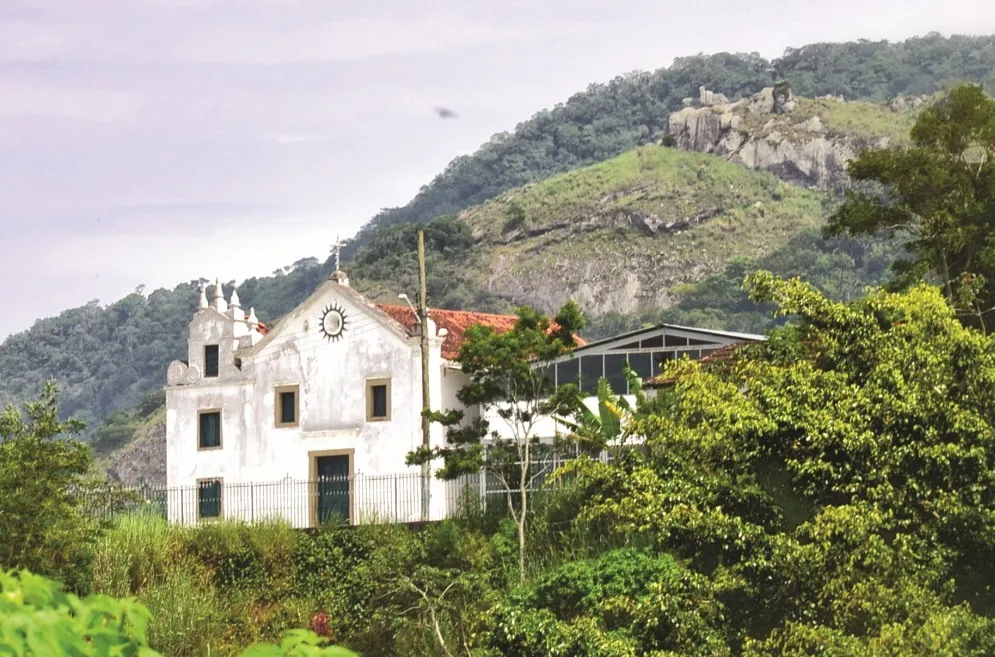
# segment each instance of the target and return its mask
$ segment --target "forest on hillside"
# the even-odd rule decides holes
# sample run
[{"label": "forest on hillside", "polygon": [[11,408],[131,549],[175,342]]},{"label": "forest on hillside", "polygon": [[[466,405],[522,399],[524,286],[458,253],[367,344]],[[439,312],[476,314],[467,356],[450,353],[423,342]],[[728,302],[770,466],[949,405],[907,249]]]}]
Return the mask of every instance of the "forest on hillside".
[{"label": "forest on hillside", "polygon": [[606,83],[596,83],[553,108],[540,111],[509,133],[496,134],[474,154],[457,157],[405,206],[382,210],[359,232],[349,252],[368,241],[377,229],[401,223],[425,222],[442,215],[455,213],[516,187],[561,172],[604,160],[640,145],[661,140],[665,133],[670,113],[681,108],[684,97],[697,97],[700,85],[734,99],[752,94],[780,79],[787,80],[796,94],[812,98],[823,95],[841,96],[850,100],[886,100],[900,95],[913,96],[929,94],[960,81],[982,83],[990,92],[995,90],[995,37],[943,36],[932,34],[896,43],[864,41],[841,43],[820,43],[788,49],[784,56],[771,62],[755,54],[722,53],[679,58],[669,67],[617,77]]},{"label": "forest on hillside", "polygon": [[[928,93],[961,78],[995,84],[995,38],[928,36],[899,43],[869,42],[812,45],[790,50],[773,64],[753,55],[719,54],[678,59],[670,68],[618,78],[606,84],[595,84],[558,107],[544,111],[481,148],[475,155],[458,158],[406,207],[388,211],[373,219],[353,243],[350,275],[356,288],[374,291],[385,269],[407,272],[411,282],[415,271],[410,247],[413,231],[404,224],[429,221],[488,199],[516,185],[606,158],[661,137],[669,113],[702,84],[733,97],[755,91],[778,76],[789,79],[799,94],[842,94],[848,97],[882,99],[896,95]],[[39,321],[31,328],[0,343],[0,405],[31,397],[48,378],[63,384],[62,411],[85,420],[93,432],[111,412],[132,408],[162,386],[167,363],[186,354],[186,331],[203,281],[188,281],[173,288],[133,294],[105,306],[94,303]],[[478,282],[468,279],[467,266],[473,256],[465,235],[459,232],[429,245],[429,293],[434,305],[507,311],[508,304],[488,295]],[[249,279],[238,287],[243,306],[254,306],[261,320],[272,323],[299,303],[330,273],[330,264],[309,257],[268,276]],[[670,317],[712,325],[724,324],[741,328],[766,318],[747,306],[739,291],[707,292],[727,284],[716,279],[698,291],[686,290],[685,299]],[[811,263],[849,257],[816,240],[795,252],[796,271],[809,273]],[[877,281],[878,260],[857,260],[837,266],[832,276],[870,283]],[[602,321],[593,317],[589,333],[600,336],[616,325],[657,319],[612,316]],[[745,304],[751,320],[730,320],[731,304]],[[730,284],[740,264],[732,263],[728,280]],[[695,301],[706,293],[711,302]],[[819,287],[832,293],[829,283]]]}]

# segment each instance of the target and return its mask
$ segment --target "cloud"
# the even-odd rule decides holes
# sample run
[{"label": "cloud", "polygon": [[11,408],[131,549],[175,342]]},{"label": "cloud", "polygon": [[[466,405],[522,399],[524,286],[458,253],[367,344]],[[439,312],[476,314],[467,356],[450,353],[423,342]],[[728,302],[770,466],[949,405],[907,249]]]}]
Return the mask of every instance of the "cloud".
[{"label": "cloud", "polygon": [[330,21],[296,26],[280,32],[254,26],[220,29],[209,34],[198,32],[179,42],[174,53],[177,60],[214,63],[284,64],[323,61],[354,61],[368,58],[441,52],[453,49],[519,41],[535,41],[553,38],[574,38],[595,36],[600,30],[597,24],[578,24],[562,23],[554,32],[549,26],[529,24],[488,25],[460,19],[423,19],[404,21],[387,18],[368,18],[344,21]]}]

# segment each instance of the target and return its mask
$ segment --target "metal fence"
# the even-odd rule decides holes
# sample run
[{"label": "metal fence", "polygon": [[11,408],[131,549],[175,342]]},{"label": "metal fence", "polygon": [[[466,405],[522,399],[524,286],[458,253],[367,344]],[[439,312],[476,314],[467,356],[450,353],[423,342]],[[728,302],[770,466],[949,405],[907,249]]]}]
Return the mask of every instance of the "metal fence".
[{"label": "metal fence", "polygon": [[[148,513],[166,518],[172,523],[188,525],[207,520],[223,518],[251,522],[279,519],[299,528],[328,524],[409,523],[422,520],[422,482],[420,470],[401,473],[380,475],[361,474],[305,480],[286,479],[268,482],[226,482],[222,480],[202,480],[195,486],[169,488],[154,486],[129,487],[110,484],[78,491],[85,508],[98,517],[109,518],[122,513]],[[487,507],[494,504],[507,505],[509,492],[517,493],[520,478],[513,465],[505,478],[489,470],[463,476],[453,481],[433,483],[433,497],[444,491],[444,506],[433,503],[435,518],[453,516],[468,499]],[[531,494],[543,489],[549,476],[572,458],[551,457],[534,461],[528,475],[527,488]]]}]

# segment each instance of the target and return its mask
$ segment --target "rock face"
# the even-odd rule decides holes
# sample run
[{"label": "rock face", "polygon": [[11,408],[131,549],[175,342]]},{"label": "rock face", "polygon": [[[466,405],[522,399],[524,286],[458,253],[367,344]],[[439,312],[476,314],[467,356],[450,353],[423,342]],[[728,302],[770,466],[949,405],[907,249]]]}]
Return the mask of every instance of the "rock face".
[{"label": "rock face", "polygon": [[145,485],[166,486],[166,436],[165,413],[162,412],[136,433],[135,440],[116,453],[112,454],[107,469],[108,479],[130,486],[141,486]]},{"label": "rock face", "polygon": [[703,89],[700,94],[700,106],[685,107],[669,117],[669,130],[679,149],[712,154],[751,168],[768,170],[787,182],[818,190],[839,189],[847,184],[846,165],[863,147],[887,145],[887,139],[870,144],[850,136],[831,134],[818,116],[799,121],[791,115],[799,106],[787,84],[766,88],[749,98],[732,103],[715,103],[716,95]]}]

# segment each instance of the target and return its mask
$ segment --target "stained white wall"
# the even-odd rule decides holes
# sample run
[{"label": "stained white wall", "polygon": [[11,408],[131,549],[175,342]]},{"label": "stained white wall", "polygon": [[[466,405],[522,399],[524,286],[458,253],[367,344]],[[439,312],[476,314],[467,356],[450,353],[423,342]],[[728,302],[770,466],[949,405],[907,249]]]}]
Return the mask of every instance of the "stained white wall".
[{"label": "stained white wall", "polygon": [[[305,481],[310,477],[310,452],[353,449],[352,467],[356,477],[355,506],[388,506],[396,512],[398,499],[420,489],[410,476],[394,481],[370,478],[405,473],[416,476],[419,470],[405,465],[406,454],[421,444],[421,375],[419,339],[400,335],[372,315],[369,308],[331,284],[275,328],[272,337],[252,350],[237,352],[242,359],[242,370],[235,369],[231,347],[221,349],[221,376],[188,385],[167,387],[167,481],[169,488],[194,488],[200,479],[222,478],[225,486],[224,514],[258,517],[263,513],[277,511],[276,503],[262,499],[288,498],[288,492],[263,491],[256,485],[253,500],[244,500],[248,490],[232,490],[232,485],[290,480]],[[224,343],[233,321],[209,309],[201,312],[191,325],[190,349],[191,364],[203,362],[203,344]],[[390,377],[390,421],[366,421],[366,380]],[[198,410],[222,408],[222,448],[214,450],[198,450]],[[275,427],[276,387],[300,385],[299,422],[297,427]],[[328,341],[319,330],[322,309],[333,302],[344,309],[348,326],[339,341]],[[444,393],[440,350],[442,338],[431,339],[432,402],[435,409],[441,405]],[[195,501],[173,501],[173,515],[195,516]],[[432,493],[432,516],[445,515],[445,494]],[[438,444],[443,438],[440,426],[433,429],[433,443]],[[307,501],[292,503],[302,509],[293,514],[306,516]],[[411,505],[415,518],[397,518],[416,520],[421,513],[417,500]],[[307,517],[292,518],[295,524],[307,524]],[[306,495],[306,487],[298,485],[296,495]],[[354,508],[360,516],[365,508]]]}]

